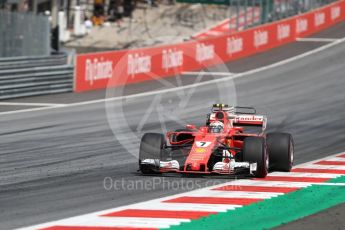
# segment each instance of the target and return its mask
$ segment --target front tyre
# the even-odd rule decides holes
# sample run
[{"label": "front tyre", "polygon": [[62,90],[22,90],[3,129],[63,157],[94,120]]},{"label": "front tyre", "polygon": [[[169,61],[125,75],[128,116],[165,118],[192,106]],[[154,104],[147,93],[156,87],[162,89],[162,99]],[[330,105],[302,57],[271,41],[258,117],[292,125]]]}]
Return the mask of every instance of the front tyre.
[{"label": "front tyre", "polygon": [[269,161],[268,155],[266,150],[266,146],[265,139],[262,137],[247,137],[244,139],[243,150],[243,160],[250,163],[257,163],[257,169],[254,174],[254,176],[258,178],[262,178],[266,177],[267,173],[268,173]]},{"label": "front tyre", "polygon": [[[164,147],[166,144],[165,136],[163,134],[153,133],[145,133],[141,140],[139,155],[139,170],[144,174],[152,174],[159,173],[159,161],[161,160],[163,152]],[[156,165],[146,164],[142,164],[142,161],[149,159],[154,160],[155,164]]]},{"label": "front tyre", "polygon": [[287,133],[271,133],[266,135],[268,152],[270,157],[270,169],[272,170],[288,172],[291,171],[294,159],[294,144],[293,139],[291,134]]}]

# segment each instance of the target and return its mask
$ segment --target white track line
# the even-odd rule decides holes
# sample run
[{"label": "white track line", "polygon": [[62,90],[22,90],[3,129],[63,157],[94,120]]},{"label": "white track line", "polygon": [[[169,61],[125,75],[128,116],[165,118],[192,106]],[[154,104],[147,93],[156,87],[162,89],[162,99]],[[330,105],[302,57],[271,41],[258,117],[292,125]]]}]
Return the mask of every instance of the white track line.
[{"label": "white track line", "polygon": [[325,160],[329,161],[333,161],[334,159],[338,159],[340,155],[345,154],[345,152],[341,152],[343,153],[334,154],[320,159],[318,159],[304,163],[294,166],[296,167],[294,168],[298,167],[300,168],[307,167],[313,168],[311,167],[322,169],[336,169],[345,170],[345,166],[337,165],[323,165],[313,164],[320,161],[325,161]]},{"label": "white track line", "polygon": [[297,38],[296,41],[303,42],[335,42],[339,40],[340,39],[328,38],[315,38],[309,37],[311,38]]},{"label": "white track line", "polygon": [[189,88],[198,87],[215,83],[222,82],[248,76],[259,72],[278,67],[289,63],[315,54],[342,43],[345,42],[345,37],[336,41],[304,53],[278,62],[273,64],[258,68],[238,74],[231,76],[233,77],[216,79],[208,81],[202,82],[196,84],[183,86],[160,90],[153,91],[142,93],[126,96],[110,98],[94,100],[82,102],[67,104],[63,106],[57,107],[40,108],[20,110],[14,111],[9,111],[0,113],[0,115],[6,115],[20,113],[40,111],[45,110],[52,109],[56,109],[66,107],[70,107],[87,105],[97,103],[102,103],[111,101],[115,101],[135,98],[155,95],[158,94],[162,94],[175,91],[189,89]]},{"label": "white track line", "polygon": [[336,158],[328,159],[328,161],[344,162],[345,162],[345,158],[343,157],[334,157]]},{"label": "white track line", "polygon": [[345,170],[345,164],[344,166],[340,165],[326,165],[310,164],[305,164],[305,165],[298,167],[300,168],[317,169],[326,169],[341,170]]},{"label": "white track line", "polygon": [[182,72],[181,75],[203,75],[218,76],[231,76],[236,75],[235,73],[227,72],[205,72],[202,71],[198,72]]},{"label": "white track line", "polygon": [[254,180],[240,180],[242,179],[238,180],[232,181],[231,182],[220,185],[219,187],[230,185],[231,186],[261,186],[276,187],[295,188],[301,188],[310,186],[313,183],[305,182],[292,182],[274,181]]},{"label": "white track line", "polygon": [[313,173],[295,172],[274,172],[269,174],[271,175],[269,176],[280,176],[297,177],[303,177],[320,178],[335,178],[339,176],[339,174],[323,173]]}]

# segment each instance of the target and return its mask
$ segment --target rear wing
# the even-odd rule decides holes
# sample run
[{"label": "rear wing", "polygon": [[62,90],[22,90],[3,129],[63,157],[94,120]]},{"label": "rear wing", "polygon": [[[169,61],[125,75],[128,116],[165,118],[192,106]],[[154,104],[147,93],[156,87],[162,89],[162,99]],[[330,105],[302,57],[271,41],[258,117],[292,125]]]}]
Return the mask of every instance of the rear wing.
[{"label": "rear wing", "polygon": [[266,129],[267,119],[265,116],[261,115],[249,115],[245,114],[237,115],[230,114],[232,115],[228,116],[235,120],[233,120],[233,125],[236,126],[248,126],[257,127],[261,127],[263,132]]},{"label": "rear wing", "polygon": [[211,114],[208,114],[208,120],[213,120],[218,111],[222,111],[226,113],[228,117],[228,119],[233,121],[233,126],[238,126],[245,127],[243,126],[261,127],[263,132],[266,128],[267,120],[266,116],[262,115],[257,115],[256,113],[256,109],[252,107],[234,106],[230,106],[226,104],[214,104],[212,107]]},{"label": "rear wing", "polygon": [[235,109],[234,113],[237,114],[256,114],[256,109],[252,107],[247,107],[235,106],[234,109]]},{"label": "rear wing", "polygon": [[212,113],[214,113],[218,111],[222,111],[234,114],[256,114],[256,109],[252,107],[234,106],[230,106],[226,104],[214,104],[212,107]]}]

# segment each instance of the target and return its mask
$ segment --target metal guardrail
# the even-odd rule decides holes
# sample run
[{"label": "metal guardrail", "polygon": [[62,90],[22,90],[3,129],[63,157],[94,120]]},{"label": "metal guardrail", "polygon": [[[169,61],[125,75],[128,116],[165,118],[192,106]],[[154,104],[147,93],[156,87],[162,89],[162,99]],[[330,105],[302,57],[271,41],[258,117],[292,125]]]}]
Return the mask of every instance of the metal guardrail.
[{"label": "metal guardrail", "polygon": [[5,99],[29,96],[48,94],[67,92],[71,92],[73,89],[73,78],[74,70],[73,66],[66,64],[67,60],[66,61],[67,56],[63,55],[53,56],[43,57],[28,57],[12,58],[0,59],[0,99]]},{"label": "metal guardrail", "polygon": [[20,68],[38,67],[43,66],[50,66],[63,65],[67,63],[67,56],[62,54],[59,55],[45,56],[17,57],[14,57],[2,59],[0,57],[0,70],[15,68],[17,69]]}]

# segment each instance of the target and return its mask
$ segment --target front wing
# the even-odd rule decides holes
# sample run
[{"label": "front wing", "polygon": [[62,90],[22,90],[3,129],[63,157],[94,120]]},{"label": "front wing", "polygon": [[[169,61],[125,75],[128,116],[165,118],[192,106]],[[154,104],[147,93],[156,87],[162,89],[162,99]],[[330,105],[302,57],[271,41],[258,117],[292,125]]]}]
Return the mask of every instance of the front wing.
[{"label": "front wing", "polygon": [[176,160],[166,161],[162,161],[158,159],[144,159],[141,164],[151,168],[158,172],[166,173],[171,172],[179,173],[204,174],[212,174],[210,173],[218,174],[233,175],[239,172],[247,171],[249,174],[253,174],[257,169],[257,163],[241,162],[236,162],[233,158],[228,162],[218,162],[214,165],[212,170],[203,171],[181,170],[180,163]]}]

